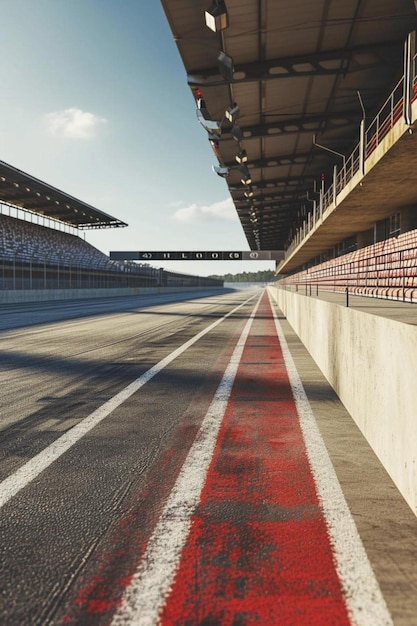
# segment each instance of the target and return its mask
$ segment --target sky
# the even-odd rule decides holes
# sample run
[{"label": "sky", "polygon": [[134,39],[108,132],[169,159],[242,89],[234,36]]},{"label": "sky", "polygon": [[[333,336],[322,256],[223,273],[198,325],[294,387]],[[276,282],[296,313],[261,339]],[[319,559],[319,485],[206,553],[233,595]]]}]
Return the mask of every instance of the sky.
[{"label": "sky", "polygon": [[[213,173],[212,166],[218,164],[208,141],[207,134],[197,120],[195,103],[187,83],[185,71],[165,15],[159,0],[1,0],[2,16],[0,23],[1,46],[0,67],[2,94],[0,101],[0,159],[127,223],[127,228],[84,231],[86,240],[106,254],[113,250],[167,251],[210,250],[250,250],[224,179]],[[274,269],[274,261],[180,262],[162,263],[166,269],[188,274],[207,275]]]}]

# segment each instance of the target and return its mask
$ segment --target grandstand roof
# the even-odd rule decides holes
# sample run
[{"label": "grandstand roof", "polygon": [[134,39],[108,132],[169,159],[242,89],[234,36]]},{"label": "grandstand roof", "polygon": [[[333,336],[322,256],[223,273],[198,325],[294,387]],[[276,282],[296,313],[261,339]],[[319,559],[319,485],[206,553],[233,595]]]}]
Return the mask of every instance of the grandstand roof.
[{"label": "grandstand roof", "polygon": [[[196,102],[197,116],[207,135],[217,161],[219,175],[224,176],[251,250],[285,248],[295,223],[311,206],[321,185],[322,176],[331,183],[334,165],[341,165],[358,141],[360,123],[365,113],[368,124],[387,97],[402,73],[404,43],[408,33],[417,28],[417,9],[412,0],[267,0],[161,0],[187,74],[187,80]],[[213,32],[205,23],[205,11],[221,13],[227,8],[228,27]],[[241,150],[246,152],[248,162],[238,164],[236,157]],[[242,184],[244,177],[249,176],[253,183]],[[238,112],[238,118],[233,118],[233,108]]]},{"label": "grandstand roof", "polygon": [[0,160],[0,201],[8,203],[47,217],[55,219],[80,229],[93,229],[128,226],[127,224],[63,192]]}]

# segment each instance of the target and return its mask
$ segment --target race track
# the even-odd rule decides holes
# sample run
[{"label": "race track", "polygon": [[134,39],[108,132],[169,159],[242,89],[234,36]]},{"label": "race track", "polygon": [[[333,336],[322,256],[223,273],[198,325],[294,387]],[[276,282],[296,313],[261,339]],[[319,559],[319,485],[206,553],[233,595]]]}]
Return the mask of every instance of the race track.
[{"label": "race track", "polygon": [[[285,625],[367,625],[412,624],[412,603],[405,604],[404,620],[394,621],[384,564],[368,552],[351,510],[355,496],[344,492],[324,441],[292,358],[278,314],[266,291],[255,289],[178,300],[178,296],[116,300],[10,306],[0,312],[1,371],[0,430],[1,581],[0,623],[6,625],[86,624],[214,626]],[[416,527],[406,513],[402,513],[410,537]],[[414,560],[402,561],[411,579]]]}]

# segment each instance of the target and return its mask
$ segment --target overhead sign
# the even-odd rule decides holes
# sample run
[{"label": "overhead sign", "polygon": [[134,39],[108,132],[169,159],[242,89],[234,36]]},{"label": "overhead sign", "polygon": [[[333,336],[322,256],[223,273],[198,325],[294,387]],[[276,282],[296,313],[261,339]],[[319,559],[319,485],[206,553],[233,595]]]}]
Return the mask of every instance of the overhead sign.
[{"label": "overhead sign", "polygon": [[257,261],[280,260],[284,258],[284,250],[277,250],[269,251],[264,250],[260,251],[144,251],[110,251],[110,259],[115,260],[126,260],[155,261],[225,261],[248,261],[252,260]]}]

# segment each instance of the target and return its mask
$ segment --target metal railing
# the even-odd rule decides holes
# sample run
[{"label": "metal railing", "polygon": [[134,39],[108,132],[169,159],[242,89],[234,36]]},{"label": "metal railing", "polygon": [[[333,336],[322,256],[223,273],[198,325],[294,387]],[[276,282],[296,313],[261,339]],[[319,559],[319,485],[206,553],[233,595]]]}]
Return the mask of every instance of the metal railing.
[{"label": "metal railing", "polygon": [[[292,241],[286,251],[285,256],[286,260],[322,219],[327,209],[337,201],[337,197],[361,169],[361,142],[358,142],[350,156],[345,160],[343,165],[337,172],[332,185],[323,193],[319,203],[308,215],[301,226],[297,230]],[[404,104],[404,88],[405,76],[403,75],[375,117],[364,133],[363,158],[365,162],[402,117]],[[413,100],[416,99],[417,85],[417,55],[413,59],[412,68]]]},{"label": "metal railing", "polygon": [[221,287],[224,282],[220,279],[182,274],[148,266],[135,268],[124,266],[118,269],[102,269],[74,264],[55,264],[45,261],[21,259],[17,258],[7,259],[2,258],[0,262],[0,291],[9,290],[13,291],[26,290],[75,289],[100,289],[123,288],[158,287]]},{"label": "metal railing", "polygon": [[402,116],[404,101],[404,77],[402,77],[368,128],[365,133],[365,158],[368,158],[374,151]]}]

